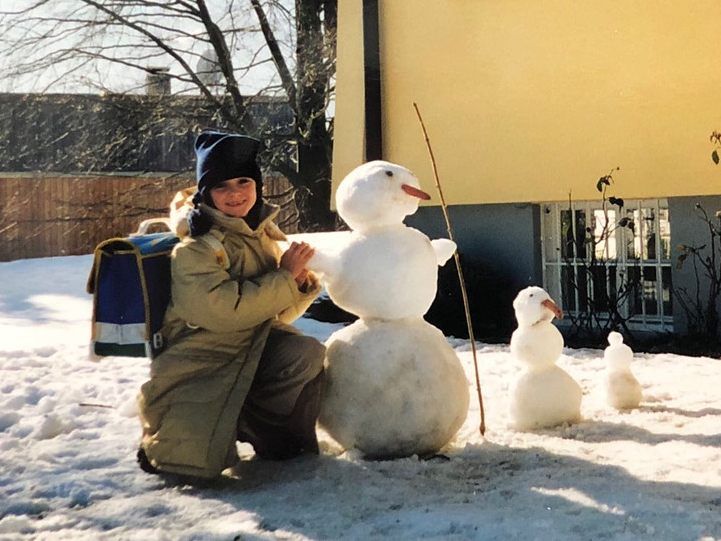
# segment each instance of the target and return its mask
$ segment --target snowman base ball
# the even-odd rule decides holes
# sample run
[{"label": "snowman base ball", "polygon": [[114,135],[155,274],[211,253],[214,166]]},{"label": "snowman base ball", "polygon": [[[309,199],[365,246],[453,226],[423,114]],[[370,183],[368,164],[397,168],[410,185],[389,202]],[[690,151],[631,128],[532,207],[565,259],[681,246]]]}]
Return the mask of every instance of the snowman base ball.
[{"label": "snowman base ball", "polygon": [[356,448],[368,458],[394,458],[435,453],[452,439],[466,418],[469,402],[468,383],[459,359],[440,331],[420,318],[398,320],[359,320],[333,334],[326,343],[326,380],[319,422],[332,437],[347,449]]},{"label": "snowman base ball", "polygon": [[565,423],[577,423],[581,418],[580,408],[582,399],[582,391],[578,383],[559,367],[554,365],[546,368],[527,371],[517,379],[511,390],[510,414],[512,427],[517,430],[526,431],[556,426]]},{"label": "snowman base ball", "polygon": [[640,384],[630,372],[619,372],[610,372],[605,379],[607,403],[612,407],[618,410],[626,410],[638,408],[642,399],[642,392]]}]

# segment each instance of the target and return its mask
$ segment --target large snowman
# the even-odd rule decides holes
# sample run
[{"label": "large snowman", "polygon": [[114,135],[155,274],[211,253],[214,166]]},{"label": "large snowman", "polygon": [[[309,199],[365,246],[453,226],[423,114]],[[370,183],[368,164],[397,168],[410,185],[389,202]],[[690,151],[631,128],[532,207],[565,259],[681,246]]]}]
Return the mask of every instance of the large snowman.
[{"label": "large snowman", "polygon": [[432,454],[449,442],[466,418],[469,400],[468,383],[458,358],[439,330],[422,319],[436,295],[437,268],[448,260],[455,250],[455,243],[445,239],[431,240],[422,233],[403,224],[402,220],[417,210],[420,200],[431,198],[420,189],[419,180],[406,168],[384,161],[373,161],[357,167],[342,181],[335,196],[339,215],[352,229],[348,243],[336,254],[315,253],[310,269],[321,273],[328,294],[338,306],[359,316],[359,320],[333,334],[327,341],[326,383],[319,422],[343,447],[359,449],[366,457],[383,458]]}]

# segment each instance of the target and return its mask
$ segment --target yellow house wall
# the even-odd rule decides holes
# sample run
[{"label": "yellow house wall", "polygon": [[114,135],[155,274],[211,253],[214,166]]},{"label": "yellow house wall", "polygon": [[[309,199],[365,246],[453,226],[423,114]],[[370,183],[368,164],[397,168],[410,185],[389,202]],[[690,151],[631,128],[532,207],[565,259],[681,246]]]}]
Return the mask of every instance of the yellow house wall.
[{"label": "yellow house wall", "polygon": [[[385,159],[406,165],[417,173],[425,189],[433,190],[432,170],[412,104],[417,101],[427,125],[448,203],[463,204],[566,200],[570,191],[574,199],[597,199],[596,180],[617,166],[615,193],[628,198],[713,194],[721,193],[721,167],[711,162],[710,132],[721,127],[721,2],[714,0],[677,1],[606,0],[598,2],[570,0],[386,0],[381,3],[381,56]],[[334,185],[363,159],[363,79],[361,1],[339,0],[338,76],[334,164]]]}]

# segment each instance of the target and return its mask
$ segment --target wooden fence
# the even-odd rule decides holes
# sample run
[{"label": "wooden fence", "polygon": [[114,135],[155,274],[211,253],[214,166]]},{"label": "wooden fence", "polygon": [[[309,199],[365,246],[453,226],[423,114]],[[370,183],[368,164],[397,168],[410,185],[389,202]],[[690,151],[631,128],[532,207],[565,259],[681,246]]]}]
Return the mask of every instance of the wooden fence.
[{"label": "wooden fence", "polygon": [[[0,261],[55,256],[89,254],[100,241],[117,236],[124,236],[136,230],[138,223],[147,218],[167,216],[169,204],[175,191],[194,185],[194,179],[184,175],[103,175],[93,176],[55,175],[47,174],[0,174]],[[292,201],[292,189],[284,177],[267,177],[264,182],[266,197],[283,208],[277,222],[289,233],[297,232],[297,212]]]}]

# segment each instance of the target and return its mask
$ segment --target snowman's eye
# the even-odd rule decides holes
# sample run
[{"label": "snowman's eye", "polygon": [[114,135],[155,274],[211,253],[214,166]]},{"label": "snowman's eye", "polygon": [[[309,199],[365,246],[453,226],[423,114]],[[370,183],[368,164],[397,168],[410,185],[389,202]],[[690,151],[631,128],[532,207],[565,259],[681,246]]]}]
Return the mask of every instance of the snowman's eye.
[{"label": "snowman's eye", "polygon": [[530,293],[529,297],[533,297],[535,295],[531,294]]},{"label": "snowman's eye", "polygon": [[385,173],[388,177],[392,177],[393,176],[393,172],[389,170],[386,170]]}]

